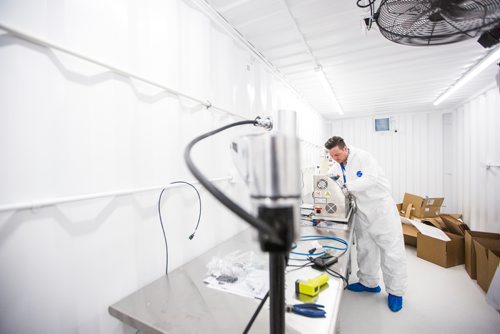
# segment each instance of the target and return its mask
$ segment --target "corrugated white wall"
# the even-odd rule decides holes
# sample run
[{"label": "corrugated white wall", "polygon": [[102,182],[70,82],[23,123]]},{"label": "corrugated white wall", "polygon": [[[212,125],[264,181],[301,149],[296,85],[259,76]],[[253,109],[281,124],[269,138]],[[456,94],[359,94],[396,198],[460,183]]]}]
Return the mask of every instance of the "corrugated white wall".
[{"label": "corrugated white wall", "polygon": [[[7,34],[0,34],[0,206],[46,199],[161,185],[176,180],[193,180],[181,157],[187,142],[199,134],[239,119],[169,95],[145,84],[127,79],[81,60],[45,48]],[[162,275],[164,271],[164,246],[157,214],[158,190],[129,196],[112,197],[41,208],[36,210],[12,210],[0,213],[0,333],[135,333],[107,313],[108,306]],[[179,0],[124,1],[118,0],[64,1],[5,0],[0,2],[0,22],[47,39],[88,56],[192,95],[247,118],[284,108],[298,110],[300,137],[312,143],[325,137],[325,122],[254,59],[201,13]],[[170,271],[247,227],[201,189],[203,213],[199,231],[191,242],[187,238],[193,230],[197,215],[196,195],[189,187],[167,190],[163,200],[163,211],[169,243]],[[230,139],[253,130],[249,127],[232,130],[208,141],[195,150],[193,156],[210,178],[216,178],[236,174],[228,150]],[[246,186],[226,183],[218,184],[228,195],[246,204]],[[315,155],[307,153],[315,146],[303,143],[304,155],[303,166],[312,165]]]},{"label": "corrugated white wall", "polygon": [[[331,136],[336,135],[342,136],[348,145],[356,146],[372,153],[384,170],[392,186],[392,193],[396,203],[401,202],[405,192],[431,197],[443,195],[442,178],[442,113],[430,112],[421,113],[372,116],[334,121],[332,127]],[[375,132],[374,125],[374,118],[390,117],[391,132]]]},{"label": "corrugated white wall", "polygon": [[[452,211],[463,213],[464,219],[472,229],[500,233],[500,166],[500,106],[500,96],[498,88],[494,88],[477,97],[455,110],[444,115],[445,152],[450,152],[444,157],[445,173],[444,186],[448,205]],[[497,167],[487,168],[488,163]]]},{"label": "corrugated white wall", "polygon": [[[331,135],[342,135],[348,144],[370,151],[377,159],[385,171],[392,185],[393,196],[396,202],[400,202],[404,193],[408,192],[423,196],[445,196],[442,212],[451,213],[462,213],[465,221],[472,229],[500,233],[500,167],[500,152],[500,100],[498,88],[494,88],[473,99],[461,107],[449,112],[425,112],[412,114],[380,115],[375,118],[390,117],[392,128],[390,132],[374,132],[374,116],[333,121]],[[493,167],[487,168],[488,163]]]}]

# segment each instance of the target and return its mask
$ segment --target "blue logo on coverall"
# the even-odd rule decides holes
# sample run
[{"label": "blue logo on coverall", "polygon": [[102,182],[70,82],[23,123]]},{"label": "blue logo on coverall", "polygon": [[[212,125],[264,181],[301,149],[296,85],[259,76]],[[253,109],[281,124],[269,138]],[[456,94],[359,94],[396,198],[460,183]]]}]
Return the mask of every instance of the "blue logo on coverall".
[{"label": "blue logo on coverall", "polygon": [[358,170],[360,171],[357,171],[356,175],[359,177],[361,177],[363,175],[362,171]]}]

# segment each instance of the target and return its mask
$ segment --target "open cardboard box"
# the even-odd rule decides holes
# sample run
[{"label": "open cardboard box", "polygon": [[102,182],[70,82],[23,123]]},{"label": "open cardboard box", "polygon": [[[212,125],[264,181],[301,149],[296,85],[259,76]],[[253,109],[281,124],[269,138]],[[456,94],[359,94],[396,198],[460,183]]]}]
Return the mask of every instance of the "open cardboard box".
[{"label": "open cardboard box", "polygon": [[[402,203],[396,204],[398,212],[402,218],[402,227],[405,244],[413,246],[417,246],[418,239],[417,238],[418,230],[412,225],[403,223],[404,218],[417,220],[425,224],[436,227],[441,230],[455,234],[460,236],[464,236],[465,231],[469,230],[468,226],[459,219],[463,216],[460,214],[441,214],[435,217],[420,218],[412,216],[413,211],[412,209],[414,201],[410,201],[405,209]],[[413,195],[406,193],[405,196],[411,198]]]},{"label": "open cardboard box", "polygon": [[[424,235],[420,236],[420,232],[417,238],[417,256],[444,267],[446,268],[465,263],[465,234],[470,228],[460,220],[461,216],[460,214],[441,214],[440,216],[433,219],[434,224],[428,224],[444,231],[451,239],[450,241],[445,241]],[[426,223],[430,218],[421,219],[422,223]]]},{"label": "open cardboard box", "polygon": [[402,210],[405,210],[405,214],[408,214],[408,208],[411,203],[411,206],[409,214],[414,217],[421,218],[430,218],[435,217],[439,215],[441,206],[445,198],[423,198],[423,197],[407,193],[405,192],[402,205]]},{"label": "open cardboard box", "polygon": [[500,234],[496,233],[483,232],[477,231],[471,231],[469,230],[465,232],[465,268],[471,279],[477,279],[476,264],[476,254],[475,247],[473,241],[478,238],[489,239],[500,240]]},{"label": "open cardboard box", "polygon": [[473,242],[475,249],[476,254],[477,274],[477,282],[480,287],[486,292],[487,292],[492,280],[496,270],[500,262],[500,240],[496,239],[475,238]]},{"label": "open cardboard box", "polygon": [[462,236],[447,232],[443,232],[452,240],[448,241],[441,240],[418,232],[417,237],[417,257],[418,257],[446,268],[462,264],[464,263],[464,237]]}]

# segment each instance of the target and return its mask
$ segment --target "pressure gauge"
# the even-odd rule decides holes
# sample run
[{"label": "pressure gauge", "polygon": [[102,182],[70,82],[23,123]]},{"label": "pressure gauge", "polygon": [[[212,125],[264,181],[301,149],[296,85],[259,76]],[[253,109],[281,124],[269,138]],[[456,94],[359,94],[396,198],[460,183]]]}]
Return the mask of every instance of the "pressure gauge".
[{"label": "pressure gauge", "polygon": [[317,183],[317,188],[323,190],[327,188],[328,184],[326,180],[324,179],[320,179]]}]

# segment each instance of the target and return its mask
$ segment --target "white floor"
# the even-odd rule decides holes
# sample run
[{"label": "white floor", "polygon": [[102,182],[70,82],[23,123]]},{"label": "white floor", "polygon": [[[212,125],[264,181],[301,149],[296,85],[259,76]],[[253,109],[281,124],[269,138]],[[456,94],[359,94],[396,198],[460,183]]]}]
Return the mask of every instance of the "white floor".
[{"label": "white floor", "polygon": [[[409,288],[404,298],[403,309],[397,313],[391,312],[387,306],[387,295],[381,281],[382,292],[377,294],[367,293],[357,293],[345,290],[341,304],[339,318],[339,333],[344,334],[373,333],[396,333],[401,334],[424,333],[428,334],[433,333],[445,334],[449,333],[500,334],[500,314],[487,304],[485,294],[475,281],[470,279],[463,265],[446,269],[416,257],[416,248],[406,245],[408,266]],[[355,259],[356,253],[353,248],[351,283],[357,281],[356,273],[357,267]]]}]

